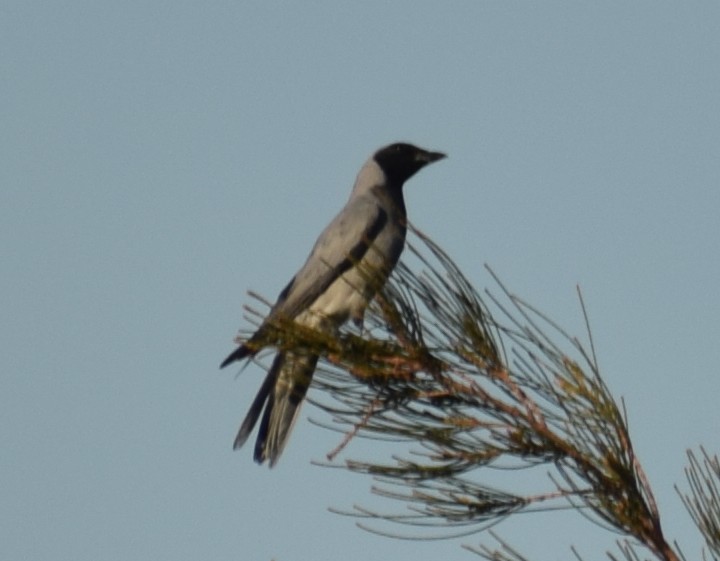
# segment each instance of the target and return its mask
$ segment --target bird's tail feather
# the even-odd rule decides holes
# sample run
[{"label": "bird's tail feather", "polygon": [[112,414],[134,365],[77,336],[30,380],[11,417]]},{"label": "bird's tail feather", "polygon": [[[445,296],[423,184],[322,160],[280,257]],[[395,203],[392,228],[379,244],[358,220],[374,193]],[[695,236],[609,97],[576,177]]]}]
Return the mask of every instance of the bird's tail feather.
[{"label": "bird's tail feather", "polygon": [[283,358],[283,353],[278,353],[275,358],[239,430],[233,445],[233,449],[239,449],[245,442],[254,428],[270,395],[278,374],[282,366]]},{"label": "bird's tail feather", "polygon": [[[312,379],[318,359],[318,355],[310,355],[286,352],[278,354],[268,376],[277,368],[273,387],[269,392],[255,447],[254,458],[259,464],[269,459],[270,467],[274,466],[282,453]],[[249,425],[249,431],[255,423],[256,418]],[[253,403],[253,409],[257,404]]]}]

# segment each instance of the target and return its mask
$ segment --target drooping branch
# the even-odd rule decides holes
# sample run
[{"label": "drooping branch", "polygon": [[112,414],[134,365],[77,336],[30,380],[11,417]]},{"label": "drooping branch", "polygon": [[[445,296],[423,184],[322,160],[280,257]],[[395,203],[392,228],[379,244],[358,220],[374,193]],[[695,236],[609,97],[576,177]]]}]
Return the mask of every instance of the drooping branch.
[{"label": "drooping branch", "polygon": [[[356,507],[355,517],[419,527],[434,526],[453,536],[482,530],[518,513],[574,508],[601,525],[628,537],[619,543],[621,555],[627,559],[639,558],[631,540],[636,540],[660,560],[679,561],[679,556],[663,536],[659,513],[649,484],[633,449],[623,405],[615,400],[600,374],[588,326],[589,344],[583,344],[525,301],[510,292],[491,271],[497,289],[479,293],[446,254],[422,233],[413,230],[415,237],[406,257],[366,313],[363,333],[322,334],[286,321],[273,326],[273,342],[280,348],[308,347],[324,359],[314,378],[314,402],[331,416],[330,428],[343,433],[339,445],[328,455],[332,459],[357,436],[410,444],[414,450],[404,454],[402,445],[386,462],[347,460],[347,469],[376,478],[375,494],[406,504],[406,511],[393,514]],[[501,489],[485,476],[488,468],[511,468],[522,471],[540,467],[549,475],[542,488],[523,493]],[[690,479],[695,498],[686,503],[700,526],[716,537],[719,515],[696,506],[706,501],[718,504],[717,488],[701,484],[706,478]],[[480,548],[478,552],[491,559],[520,559],[519,554],[502,542],[499,551]],[[363,527],[382,533],[390,533],[363,523]],[[583,316],[588,324],[584,305],[580,297]]]},{"label": "drooping branch", "polygon": [[[355,435],[406,440],[421,448],[412,458],[396,456],[388,463],[347,461],[350,470],[376,476],[381,484],[375,492],[408,504],[410,514],[394,515],[362,511],[362,516],[416,525],[483,527],[513,513],[561,507],[580,507],[595,520],[639,541],[661,559],[679,559],[664,538],[652,493],[632,446],[624,413],[601,378],[592,344],[589,349],[523,300],[509,292],[495,276],[499,291],[479,294],[449,257],[428,238],[415,230],[418,242],[409,249],[421,272],[403,262],[366,316],[367,337],[348,335],[328,345],[325,354],[329,363],[316,377],[321,396],[332,396],[332,401],[318,404],[332,415],[334,428],[345,427],[345,444]],[[541,465],[551,469],[550,487],[522,495],[500,490],[477,478],[478,468],[506,465],[528,468]]]},{"label": "drooping branch", "polygon": [[701,447],[699,458],[694,452],[688,451],[689,466],[684,470],[690,487],[690,494],[679,493],[693,520],[703,536],[707,547],[714,560],[720,559],[720,461],[717,456],[710,456],[706,450]]}]

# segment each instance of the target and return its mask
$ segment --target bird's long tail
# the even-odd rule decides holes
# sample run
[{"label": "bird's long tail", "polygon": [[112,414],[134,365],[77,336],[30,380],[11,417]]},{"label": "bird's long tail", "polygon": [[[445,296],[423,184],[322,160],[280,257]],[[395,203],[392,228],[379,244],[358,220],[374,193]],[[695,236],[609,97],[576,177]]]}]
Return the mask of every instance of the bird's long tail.
[{"label": "bird's long tail", "polygon": [[255,447],[254,458],[259,464],[267,460],[272,468],[281,455],[312,379],[318,359],[317,355],[288,352],[278,352],[271,367],[242,424],[235,440],[234,446],[235,450],[243,445],[252,431],[262,411],[262,418]]}]

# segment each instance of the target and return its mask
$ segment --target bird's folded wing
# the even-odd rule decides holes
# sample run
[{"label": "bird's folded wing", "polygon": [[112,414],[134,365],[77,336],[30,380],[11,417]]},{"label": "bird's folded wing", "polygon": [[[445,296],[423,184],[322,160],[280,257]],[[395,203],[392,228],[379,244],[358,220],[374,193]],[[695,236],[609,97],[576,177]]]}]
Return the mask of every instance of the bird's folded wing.
[{"label": "bird's folded wing", "polygon": [[368,197],[362,197],[348,203],[341,213],[331,222],[318,239],[305,264],[281,293],[270,315],[293,318],[306,309],[338,278],[361,260],[388,221],[388,213],[380,207],[375,199]]}]

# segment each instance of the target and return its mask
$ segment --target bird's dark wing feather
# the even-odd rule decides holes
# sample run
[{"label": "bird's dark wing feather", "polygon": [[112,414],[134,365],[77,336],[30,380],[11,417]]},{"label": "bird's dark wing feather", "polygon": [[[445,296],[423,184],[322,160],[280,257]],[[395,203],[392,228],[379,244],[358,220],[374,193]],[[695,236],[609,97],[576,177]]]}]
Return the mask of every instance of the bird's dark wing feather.
[{"label": "bird's dark wing feather", "polygon": [[361,260],[388,221],[388,213],[379,206],[374,198],[360,197],[350,201],[321,234],[302,268],[281,292],[277,301],[263,324],[247,342],[241,345],[222,362],[221,368],[233,362],[255,355],[259,349],[266,345],[262,340],[267,337],[267,326],[276,318],[293,319],[300,313],[306,309],[338,278]]},{"label": "bird's dark wing feather", "polygon": [[321,234],[305,264],[281,293],[271,313],[270,318],[281,315],[287,318],[293,318],[306,309],[338,278],[355,264],[361,260],[388,221],[388,214],[371,199],[363,197],[350,202]]},{"label": "bird's dark wing feather", "polygon": [[253,351],[251,348],[244,344],[242,344],[227,356],[223,361],[220,366],[221,369],[234,362],[242,360],[250,356],[254,355],[256,351]]}]

